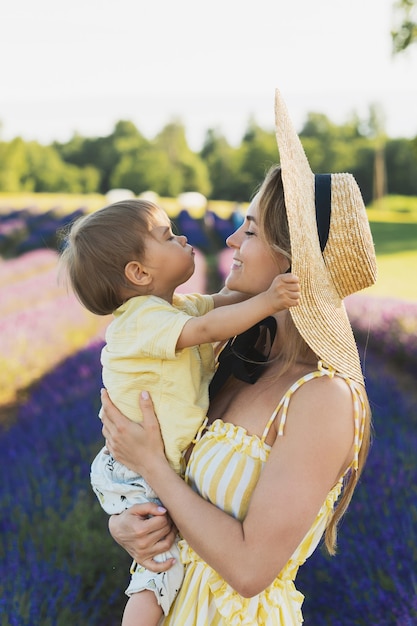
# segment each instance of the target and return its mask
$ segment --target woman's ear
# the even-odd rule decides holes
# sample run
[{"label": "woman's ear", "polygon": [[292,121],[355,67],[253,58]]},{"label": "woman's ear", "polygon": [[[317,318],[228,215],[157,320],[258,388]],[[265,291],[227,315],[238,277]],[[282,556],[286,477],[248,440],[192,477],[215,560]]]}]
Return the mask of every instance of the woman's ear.
[{"label": "woman's ear", "polygon": [[137,286],[145,286],[149,285],[152,279],[149,273],[143,265],[136,261],[129,261],[125,266],[125,275],[128,280],[133,284]]}]

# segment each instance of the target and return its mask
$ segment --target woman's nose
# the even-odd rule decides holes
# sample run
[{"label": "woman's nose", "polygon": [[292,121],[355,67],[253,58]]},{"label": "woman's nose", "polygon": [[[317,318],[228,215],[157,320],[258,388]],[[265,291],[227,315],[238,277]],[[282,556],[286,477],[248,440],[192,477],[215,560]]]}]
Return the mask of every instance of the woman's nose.
[{"label": "woman's nose", "polygon": [[180,240],[181,245],[184,247],[188,242],[188,240],[186,236],[184,235],[179,235],[178,237]]},{"label": "woman's nose", "polygon": [[239,229],[238,229],[226,238],[226,245],[230,248],[237,248],[241,247],[239,246],[237,234]]}]

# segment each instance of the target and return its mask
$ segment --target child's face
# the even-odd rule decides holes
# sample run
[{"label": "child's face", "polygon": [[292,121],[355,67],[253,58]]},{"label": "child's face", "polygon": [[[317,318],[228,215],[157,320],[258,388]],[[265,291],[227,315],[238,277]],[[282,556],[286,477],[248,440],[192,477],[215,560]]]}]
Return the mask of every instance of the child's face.
[{"label": "child's face", "polygon": [[187,243],[186,236],[173,234],[168,216],[161,213],[156,218],[145,243],[145,264],[153,279],[153,294],[162,297],[172,297],[173,291],[191,277],[195,268],[195,254],[191,245]]}]

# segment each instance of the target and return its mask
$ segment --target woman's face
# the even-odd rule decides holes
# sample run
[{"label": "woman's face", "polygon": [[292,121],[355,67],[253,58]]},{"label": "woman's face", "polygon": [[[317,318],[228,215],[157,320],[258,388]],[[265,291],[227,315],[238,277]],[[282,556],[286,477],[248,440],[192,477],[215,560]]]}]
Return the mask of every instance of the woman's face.
[{"label": "woman's face", "polygon": [[244,223],[231,235],[226,240],[226,245],[234,250],[233,261],[229,274],[226,279],[225,283],[228,289],[255,295],[268,289],[275,276],[285,272],[289,267],[289,260],[283,255],[271,252],[269,245],[259,235],[257,202],[255,197],[248,209]]}]

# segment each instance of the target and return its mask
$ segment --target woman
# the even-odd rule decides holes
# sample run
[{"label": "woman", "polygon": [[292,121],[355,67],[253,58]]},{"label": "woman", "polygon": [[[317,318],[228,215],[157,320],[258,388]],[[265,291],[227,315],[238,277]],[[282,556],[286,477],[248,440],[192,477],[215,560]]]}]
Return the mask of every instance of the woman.
[{"label": "woman", "polygon": [[[142,473],[159,495],[184,540],[181,547],[186,570],[183,586],[164,624],[199,625],[234,624],[301,625],[303,597],[293,585],[298,568],[315,549],[324,533],[328,552],[335,552],[337,523],[347,507],[365,461],[369,445],[370,415],[356,343],[341,299],[374,283],[376,276],[375,254],[362,196],[351,174],[314,176],[278,91],[276,95],[276,125],[281,167],[271,169],[250,207],[244,223],[226,242],[234,251],[234,261],[225,285],[230,289],[255,295],[269,284],[273,275],[290,270],[300,279],[301,299],[298,306],[274,315],[276,329],[267,321],[268,332],[261,330],[240,360],[242,336],[223,351],[214,384],[206,431],[191,451],[185,482],[169,469],[149,397],[142,393],[141,406],[145,416],[142,426],[133,425],[113,408],[107,396],[103,392],[103,433],[112,454],[124,464]],[[111,533],[138,561],[152,568],[152,557],[173,539],[168,522],[157,509],[137,509],[111,520]],[[150,520],[141,519],[148,514],[157,515]],[[256,368],[255,360],[266,362]]]}]

